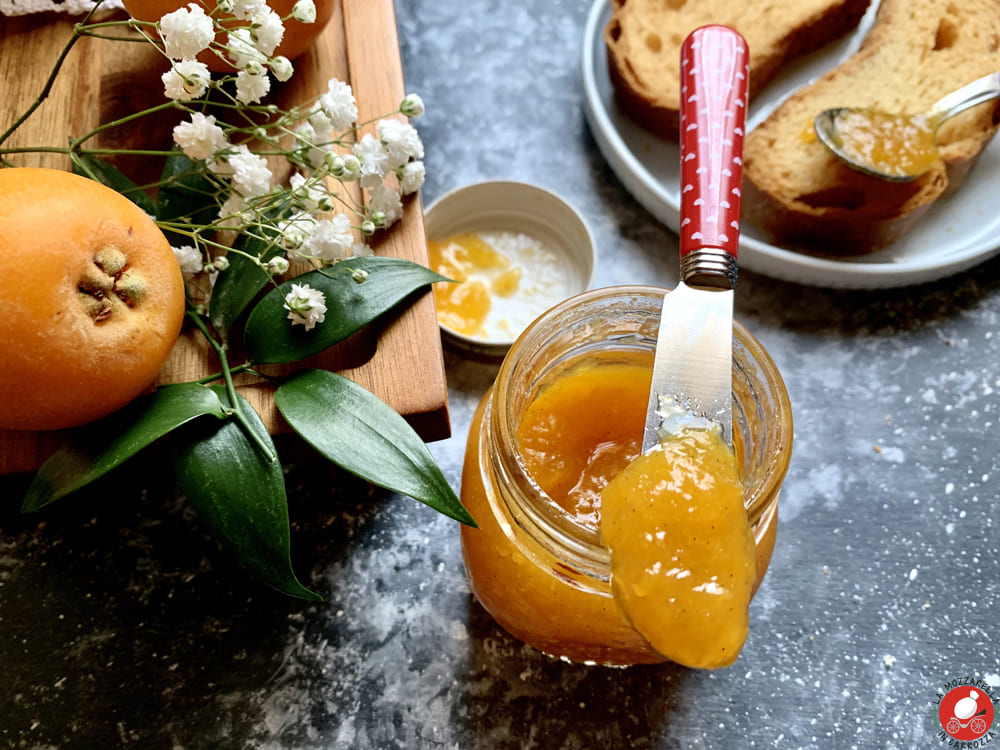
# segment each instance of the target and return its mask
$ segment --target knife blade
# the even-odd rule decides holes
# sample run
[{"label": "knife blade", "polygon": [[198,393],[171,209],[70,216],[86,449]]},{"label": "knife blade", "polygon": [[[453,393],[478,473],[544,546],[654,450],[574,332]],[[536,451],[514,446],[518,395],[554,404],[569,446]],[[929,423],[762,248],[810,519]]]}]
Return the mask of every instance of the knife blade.
[{"label": "knife blade", "polygon": [[721,425],[724,439],[732,443],[732,330],[734,289],[736,282],[742,176],[742,157],[746,115],[749,54],[746,41],[736,30],[720,25],[709,25],[693,30],[681,47],[680,148],[681,195],[679,237],[680,270],[678,287],[664,295],[642,446],[643,453],[658,443],[661,431],[673,432],[683,424],[707,420]]}]

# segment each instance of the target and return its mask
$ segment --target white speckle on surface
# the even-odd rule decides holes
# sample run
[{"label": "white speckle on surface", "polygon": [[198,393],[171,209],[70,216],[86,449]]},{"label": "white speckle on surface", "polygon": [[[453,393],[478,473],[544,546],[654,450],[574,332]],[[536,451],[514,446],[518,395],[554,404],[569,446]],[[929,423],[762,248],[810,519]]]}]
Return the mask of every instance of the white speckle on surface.
[{"label": "white speckle on surface", "polygon": [[883,664],[887,670],[892,668],[895,664],[897,660],[895,656],[891,655],[885,655],[883,658]]},{"label": "white speckle on surface", "polygon": [[823,506],[831,509],[836,508],[843,494],[842,487],[844,480],[843,468],[835,464],[825,464],[809,470],[804,482],[793,480],[787,481],[779,505],[779,513],[782,519],[789,521],[795,518],[807,507],[818,501],[822,502]]},{"label": "white speckle on surface", "polygon": [[905,453],[901,448],[889,446],[880,446],[880,450],[877,452],[886,460],[895,463],[901,463],[905,462]]},{"label": "white speckle on surface", "polygon": [[948,494],[952,494],[954,490],[954,484],[950,482],[948,482],[945,486],[945,493]]},{"label": "white speckle on surface", "polygon": [[917,568],[912,568],[908,576],[909,580],[912,581],[916,579],[918,574],[918,572]]}]

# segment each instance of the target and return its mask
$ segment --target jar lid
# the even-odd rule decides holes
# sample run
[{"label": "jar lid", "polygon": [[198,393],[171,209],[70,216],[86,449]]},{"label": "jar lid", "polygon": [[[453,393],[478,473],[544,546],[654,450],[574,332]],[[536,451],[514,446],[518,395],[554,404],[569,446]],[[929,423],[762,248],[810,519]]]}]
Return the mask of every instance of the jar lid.
[{"label": "jar lid", "polygon": [[[449,297],[437,296],[439,322],[444,342],[463,352],[479,358],[501,359],[520,334],[535,318],[554,305],[589,288],[593,274],[596,252],[588,227],[578,212],[556,193],[531,184],[514,181],[490,181],[471,184],[447,193],[425,210],[425,231],[430,245],[457,242],[476,249],[486,246],[488,259],[483,263],[483,255],[460,248],[466,262],[461,271],[469,276],[462,284],[478,284],[477,290]],[[466,303],[477,306],[476,314],[482,323],[460,330],[448,321],[458,320],[444,308]],[[444,262],[430,264],[433,269],[453,279],[457,269]],[[443,293],[436,284],[435,295]],[[496,251],[498,260],[488,251]]]}]

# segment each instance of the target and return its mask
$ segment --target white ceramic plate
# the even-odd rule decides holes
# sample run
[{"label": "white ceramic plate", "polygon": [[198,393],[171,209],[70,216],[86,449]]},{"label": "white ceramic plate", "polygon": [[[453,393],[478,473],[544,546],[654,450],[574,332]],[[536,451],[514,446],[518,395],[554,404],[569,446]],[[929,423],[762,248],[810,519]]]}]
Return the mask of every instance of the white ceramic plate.
[{"label": "white ceramic plate", "polygon": [[[971,267],[1000,252],[1000,202],[995,182],[1000,178],[1000,139],[984,151],[962,188],[933,206],[913,231],[894,245],[868,255],[832,258],[815,256],[770,244],[756,228],[746,223],[742,227],[739,259],[741,267],[777,278],[810,285],[847,288],[883,288],[903,286],[939,279]],[[608,0],[594,0],[585,29],[582,62],[586,116],[600,151],[627,190],[660,221],[676,232],[679,224],[679,159],[677,143],[656,138],[618,110],[608,72],[602,32],[611,15]],[[749,128],[762,120],[787,95],[845,59],[856,50],[873,19],[876,1],[855,32],[850,36],[806,58],[782,74],[755,98],[748,113]]]}]

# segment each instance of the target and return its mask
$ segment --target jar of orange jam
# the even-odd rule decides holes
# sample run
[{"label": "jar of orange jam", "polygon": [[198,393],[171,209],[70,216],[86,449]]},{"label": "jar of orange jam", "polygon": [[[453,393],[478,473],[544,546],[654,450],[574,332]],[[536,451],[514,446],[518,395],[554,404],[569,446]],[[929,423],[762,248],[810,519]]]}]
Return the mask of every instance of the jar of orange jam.
[{"label": "jar of orange jam", "polygon": [[[664,289],[640,286],[621,286],[588,291],[548,310],[525,330],[505,357],[495,381],[479,405],[470,430],[463,469],[461,498],[479,525],[461,529],[463,556],[472,591],[495,620],[512,635],[548,654],[573,662],[621,666],[666,661],[622,616],[611,593],[609,552],[600,539],[600,489],[639,452]],[[778,370],[759,342],[739,324],[734,322],[733,407],[734,448],[743,481],[745,502],[756,545],[756,590],[767,569],[775,542],[778,496],[792,450],[792,417],[788,396]],[[555,384],[571,395],[540,417],[532,405]]]}]

